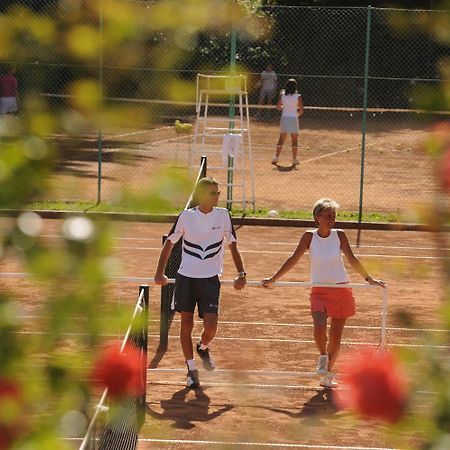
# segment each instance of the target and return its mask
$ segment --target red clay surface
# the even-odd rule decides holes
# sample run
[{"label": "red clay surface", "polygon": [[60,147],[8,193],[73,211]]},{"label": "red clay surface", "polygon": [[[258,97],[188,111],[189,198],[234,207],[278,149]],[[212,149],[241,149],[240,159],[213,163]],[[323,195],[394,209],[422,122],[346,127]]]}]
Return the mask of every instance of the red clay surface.
[{"label": "red clay surface", "polygon": [[[238,445],[238,442],[321,446],[380,447],[398,446],[379,423],[369,425],[334,408],[329,392],[318,387],[318,379],[301,373],[282,374],[278,372],[312,372],[315,368],[317,352],[313,343],[308,301],[308,290],[304,288],[277,288],[270,291],[252,287],[238,293],[229,286],[222,286],[219,332],[211,347],[219,370],[211,375],[201,371],[202,390],[195,392],[185,390],[185,367],[178,341],[179,321],[176,315],[170,331],[169,349],[157,366],[148,376],[147,420],[141,435],[140,449],[266,448],[258,445]],[[437,313],[441,301],[443,279],[442,258],[449,252],[437,250],[435,236],[429,233],[407,232],[378,232],[364,231],[360,248],[355,250],[371,273],[389,283],[388,345],[393,349],[423,344],[420,332],[395,329],[404,325],[398,319],[400,310],[408,310],[417,321],[416,328],[440,328]],[[271,275],[295,248],[302,230],[286,228],[243,227],[238,230],[239,245],[243,255],[249,279],[256,280]],[[169,224],[116,223],[115,254],[121,265],[120,275],[134,277],[153,277],[163,233],[169,230]],[[381,289],[357,291],[357,315],[349,320],[343,338],[343,351],[367,343],[378,345],[380,338]],[[2,287],[14,289],[26,315],[42,315],[42,300],[37,289],[28,281],[12,277],[1,279]],[[134,304],[139,282],[122,282],[111,285],[114,296],[104,300],[106,310],[118,302]],[[159,325],[159,288],[152,287],[151,292],[151,314],[149,348],[149,360],[154,356],[158,345]],[[309,281],[309,269],[307,256],[284,280]],[[56,245],[62,222],[48,220],[45,232],[50,243]],[[0,263],[0,272],[23,272],[19,262],[6,255]],[[223,279],[230,280],[235,273],[229,253],[227,254]],[[349,270],[353,283],[364,282],[353,271]],[[349,230],[350,243],[355,244],[356,232]],[[196,323],[195,338],[201,331],[201,325]],[[203,441],[183,443],[175,440]],[[258,371],[251,374],[243,371]],[[275,448],[290,448],[282,445]]]},{"label": "red clay surface", "polygon": [[[279,135],[279,117],[275,113],[270,120],[262,122],[251,119],[255,199],[257,207],[281,210],[309,210],[318,197],[331,197],[339,201],[345,211],[358,211],[361,165],[361,117],[351,112],[307,111],[302,119],[299,141],[299,166],[294,170],[289,167],[292,160],[290,142],[286,142],[278,168],[270,164]],[[368,117],[366,144],[364,198],[364,211],[394,213],[407,211],[409,206],[430,203],[437,193],[433,172],[433,158],[423,150],[427,125],[421,115],[377,114]],[[188,168],[192,136],[176,134],[171,124],[154,125],[152,130],[111,130],[103,135],[102,201],[114,201],[120,198],[120,188],[136,189],[147,186],[154,175],[169,163]],[[52,178],[53,199],[81,201],[95,201],[97,197],[97,137],[93,135],[78,142],[59,136],[54,139],[62,149],[60,166]],[[207,139],[205,147],[199,147],[192,163],[197,169],[201,153],[209,155],[209,167],[223,166],[221,151],[221,132],[217,132],[219,136]],[[208,171],[223,185],[227,182],[226,168]],[[251,198],[249,160],[246,160],[246,198]],[[242,188],[236,186],[233,194],[237,207],[242,197]],[[242,183],[241,162],[233,177],[236,184]],[[227,118],[216,118],[216,126],[227,126]],[[220,152],[213,155],[209,150]]]}]

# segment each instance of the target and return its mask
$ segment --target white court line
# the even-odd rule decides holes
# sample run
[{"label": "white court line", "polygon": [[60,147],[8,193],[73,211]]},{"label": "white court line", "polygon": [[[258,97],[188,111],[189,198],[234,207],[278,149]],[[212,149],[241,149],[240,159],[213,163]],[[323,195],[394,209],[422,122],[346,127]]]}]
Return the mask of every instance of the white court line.
[{"label": "white court line", "polygon": [[[265,338],[257,338],[235,337],[215,337],[214,340],[217,341],[223,340],[224,341],[240,341],[263,342],[293,343],[296,344],[315,344],[314,340],[285,339]],[[450,345],[439,345],[417,344],[409,344],[393,343],[389,343],[388,346],[391,347],[420,348],[450,349]],[[351,346],[379,346],[380,343],[363,342],[353,341],[342,341],[341,344]],[[149,334],[149,338],[159,338],[159,335]],[[172,335],[169,338],[178,340],[180,336]]]},{"label": "white court line", "polygon": [[[401,246],[379,245],[360,245],[359,248],[376,248],[408,250],[426,250],[433,251],[438,250],[434,247],[421,247]],[[137,237],[118,237],[113,239],[114,240],[147,241],[156,241],[161,242],[161,238]],[[298,241],[290,241],[284,242],[270,241],[268,242],[264,242],[265,245],[288,245],[293,246],[298,245]],[[60,235],[56,235],[48,234],[46,235],[41,235],[41,237],[50,238],[64,238]],[[450,248],[439,249],[445,251],[450,251]],[[255,245],[260,245],[262,242],[255,242]]]},{"label": "white court line", "polygon": [[348,149],[342,150],[329,153],[319,156],[305,160],[300,161],[300,165],[310,162],[311,162],[332,156],[338,154],[345,153],[343,152],[348,152],[355,149],[350,148]]},{"label": "white court line", "polygon": [[[301,344],[315,344],[314,340],[285,339],[267,338],[228,337],[221,337],[215,336],[214,341],[235,341],[267,342]],[[450,345],[413,344],[405,343],[389,343],[388,347],[419,348],[449,349]],[[9,334],[22,335],[47,335],[54,334],[50,331],[26,331],[22,330],[8,332]],[[362,342],[354,341],[342,341],[340,344],[350,346],[366,346],[377,347],[381,345],[381,343]],[[77,337],[88,336],[90,333],[76,332],[66,332],[57,334],[62,337]],[[102,337],[116,337],[122,334],[118,332],[116,333],[103,333],[98,335]],[[149,334],[147,338],[160,338],[159,334]],[[172,335],[168,337],[174,340],[178,340],[179,336]]]},{"label": "white court line", "polygon": [[[324,390],[325,388],[321,386],[314,386],[290,384],[278,384],[256,383],[246,383],[224,382],[202,382],[202,387],[229,387],[239,389],[243,387],[246,388],[258,388],[277,389],[298,390],[313,391]],[[172,386],[185,386],[187,383],[180,381],[181,382],[176,381],[158,380],[153,381],[147,380],[147,385]],[[414,392],[423,395],[432,395],[439,394],[439,391],[431,391],[422,390]]]},{"label": "white court line", "polygon": [[[360,245],[359,248],[380,248],[393,249],[416,250],[425,250],[434,251],[438,250],[436,247],[424,247],[402,246],[379,245]],[[274,241],[270,241],[268,242],[264,242],[264,244],[273,245],[291,245],[293,246],[298,245],[299,241],[280,242]],[[450,251],[450,248],[443,248],[439,250]],[[255,244],[259,244],[256,241]]]},{"label": "white court line", "polygon": [[162,130],[173,128],[173,126],[164,126],[166,127],[162,127],[144,130],[140,130],[138,131],[119,134],[105,134],[104,137],[106,140],[119,137],[124,137],[137,135],[146,133],[155,132]]},{"label": "white court line", "polygon": [[[323,387],[319,386],[298,385],[294,384],[291,385],[283,384],[251,383],[220,382],[215,382],[209,381],[202,383],[202,387],[222,387],[245,388],[265,388],[286,389],[307,390],[311,390],[315,391],[324,389]],[[150,385],[181,386],[187,385],[184,381],[173,381],[161,380],[149,381],[148,379],[147,384]]]},{"label": "white court line", "polygon": [[[396,450],[398,449],[392,448],[367,447],[361,446],[347,446],[303,444],[285,443],[254,442],[234,441],[217,441],[207,440],[169,439],[147,438],[139,438],[138,442],[146,443],[179,444],[192,444],[209,446],[207,445],[232,446],[258,446],[262,447],[289,448],[327,449],[346,450]],[[63,438],[64,441],[82,441],[84,438]]]},{"label": "white court line", "polygon": [[[268,342],[283,343],[306,344],[315,344],[314,340],[285,339],[267,338],[228,337],[219,337],[215,336],[214,341],[235,341]],[[388,343],[389,348],[390,347],[421,348],[450,349],[450,345],[439,345],[417,344]],[[379,343],[364,342],[352,341],[342,341],[341,344],[351,346],[377,346],[382,345]],[[53,333],[49,331],[13,331],[9,334],[26,335],[48,335]],[[63,337],[65,336],[69,337],[74,336],[86,336],[90,333],[74,332],[66,332],[58,334]],[[98,335],[105,337],[117,337],[121,333],[106,333]],[[159,334],[148,334],[149,338],[160,338]],[[180,336],[172,335],[169,338],[178,340]]]},{"label": "white court line", "polygon": [[[216,369],[212,372],[204,371],[201,372],[203,376],[205,375],[214,376],[218,373],[229,374],[263,375],[276,375],[312,377],[321,377],[315,372],[293,371],[265,370],[244,370],[222,369]],[[151,368],[147,369],[147,374],[156,373],[185,373],[187,369],[183,368]]]},{"label": "white court line", "polygon": [[[233,321],[225,321],[219,320],[219,325],[240,325],[271,326],[305,328],[312,328],[314,324],[294,323],[270,322]],[[419,328],[391,327],[386,327],[386,330],[391,331],[423,332],[450,333],[450,329]],[[346,329],[381,330],[381,326],[344,325]],[[21,315],[16,318],[20,320],[29,319],[44,319],[49,318],[49,316],[43,315]],[[159,323],[161,319],[149,319],[149,322]],[[77,319],[82,318],[79,316],[72,316],[67,319]],[[181,323],[181,320],[177,319],[173,319],[172,322],[177,323]],[[201,323],[196,323],[196,325],[201,326]],[[109,320],[121,320],[112,318]]]},{"label": "white court line", "polygon": [[139,441],[146,442],[174,444],[186,444],[209,445],[231,446],[235,447],[244,446],[286,448],[297,448],[320,449],[350,450],[396,450],[392,448],[364,447],[328,445],[315,445],[303,444],[281,443],[253,442],[248,442],[238,441],[234,442],[224,441],[214,441],[192,440],[166,439],[144,438]]},{"label": "white court line", "polygon": [[[371,254],[354,254],[358,257],[375,258],[382,258],[395,259],[399,258],[410,259],[439,260],[447,259],[446,257],[432,256],[422,256],[400,255]],[[240,250],[241,253],[256,254],[268,254],[291,255],[293,251],[270,251],[262,249],[258,250],[246,250],[241,247]],[[161,251],[161,247],[136,247],[118,246],[114,246],[113,249],[120,250],[148,251]]]},{"label": "white court line", "polygon": [[[298,323],[267,322],[236,321],[225,321],[219,320],[219,324],[234,325],[278,326],[294,327],[305,328],[313,328],[313,323],[306,324]],[[393,327],[386,327],[386,330],[395,331],[428,332],[442,332],[449,333],[450,329],[417,328]],[[382,328],[379,326],[371,326],[349,325],[345,325],[345,328],[354,329],[362,329],[379,330]],[[160,319],[150,319],[150,322],[160,322]],[[181,323],[181,320],[177,319],[173,319],[172,321]],[[38,318],[40,316],[35,316]]]},{"label": "white court line", "polygon": [[[399,259],[410,259],[414,260],[418,259],[427,260],[444,260],[448,259],[447,257],[435,256],[423,256],[401,255],[372,254],[371,254],[354,253],[356,257],[372,258],[376,258]],[[247,250],[244,248],[240,247],[240,252],[246,254],[261,254],[284,255],[292,255],[292,251],[273,251],[261,249],[259,250]],[[144,247],[116,246],[111,247],[116,250],[122,250],[145,251],[156,251],[160,252],[162,247]]]}]

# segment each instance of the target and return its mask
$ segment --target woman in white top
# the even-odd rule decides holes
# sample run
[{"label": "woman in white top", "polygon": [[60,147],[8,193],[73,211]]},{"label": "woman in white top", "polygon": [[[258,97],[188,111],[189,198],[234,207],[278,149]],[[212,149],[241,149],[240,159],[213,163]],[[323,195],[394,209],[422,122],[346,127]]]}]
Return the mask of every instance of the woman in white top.
[{"label": "woman in white top", "polygon": [[277,166],[282,149],[288,133],[291,137],[292,147],[292,166],[297,166],[299,162],[297,157],[298,153],[298,142],[299,124],[298,117],[303,115],[304,110],[302,97],[297,91],[297,83],[295,79],[289,79],[285,85],[285,89],[282,90],[277,105],[278,110],[282,111],[280,122],[280,135],[277,146],[275,155],[271,163]]},{"label": "woman in white top", "polygon": [[[318,228],[304,233],[295,251],[272,277],[263,280],[263,286],[268,287],[294,267],[305,252],[309,250],[311,277],[311,283],[341,284],[350,282],[349,278],[342,259],[341,252],[345,254],[351,266],[370,284],[384,287],[385,283],[370,276],[351,249],[348,239],[344,231],[334,229],[338,204],[331,199],[321,199],[314,205],[313,216]],[[323,386],[336,388],[337,384],[331,371],[339,352],[341,339],[346,319],[355,314],[355,302],[351,288],[312,287],[310,297],[311,311],[314,324],[314,338],[320,354],[317,367],[317,373],[324,376],[319,383]],[[331,321],[328,339],[327,335],[327,320],[330,316]]]}]

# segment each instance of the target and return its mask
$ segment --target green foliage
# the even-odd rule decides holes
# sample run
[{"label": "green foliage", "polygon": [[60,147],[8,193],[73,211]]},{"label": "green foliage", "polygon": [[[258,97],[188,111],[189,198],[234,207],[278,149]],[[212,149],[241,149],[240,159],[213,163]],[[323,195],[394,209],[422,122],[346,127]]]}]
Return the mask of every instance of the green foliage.
[{"label": "green foliage", "polygon": [[[45,70],[24,70],[20,79],[25,90],[20,98],[20,115],[0,117],[0,209],[21,209],[51,189],[51,180],[61,149],[55,148],[48,136],[63,131],[71,135],[76,146],[77,136],[87,129],[140,121],[149,123],[151,116],[138,105],[130,108],[104,104],[103,95],[121,91],[122,75],[109,76],[100,84],[96,65],[100,58],[119,63],[124,68],[131,69],[146,63],[148,55],[162,68],[175,68],[186,61],[184,44],[207,29],[218,35],[233,26],[242,30],[256,29],[259,18],[249,17],[253,2],[236,3],[227,1],[215,2],[192,0],[184,1],[182,15],[178,1],[151,2],[146,9],[135,3],[97,0],[34,2],[24,0],[0,6],[0,59],[29,64],[37,60],[46,66]],[[88,218],[82,214],[62,220],[56,231],[56,246],[45,238],[45,224],[36,213],[24,212],[18,216],[3,220],[0,232],[0,261],[2,265],[17,264],[32,276],[21,284],[21,279],[8,280],[0,294],[0,383],[22,398],[10,399],[0,395],[0,428],[10,427],[11,442],[4,444],[22,450],[34,448],[59,450],[72,447],[60,438],[82,436],[86,429],[87,419],[91,414],[92,392],[88,384],[94,351],[102,342],[102,334],[113,330],[124,333],[131,314],[129,308],[117,308],[109,299],[110,291],[106,283],[118,264],[111,254],[112,232],[107,220]],[[193,182],[187,173],[169,167],[149,179],[143,189],[121,192],[119,198],[134,209],[147,209],[154,212],[166,211],[187,198]],[[187,83],[175,76],[166,78],[165,90],[177,96],[187,93]],[[63,114],[43,93],[56,90],[66,95]],[[134,79],[135,91],[151,97],[153,82]],[[151,45],[161,38],[178,33],[179,47]],[[24,320],[28,310],[39,319]],[[66,68],[63,74],[59,68],[62,62]]]}]

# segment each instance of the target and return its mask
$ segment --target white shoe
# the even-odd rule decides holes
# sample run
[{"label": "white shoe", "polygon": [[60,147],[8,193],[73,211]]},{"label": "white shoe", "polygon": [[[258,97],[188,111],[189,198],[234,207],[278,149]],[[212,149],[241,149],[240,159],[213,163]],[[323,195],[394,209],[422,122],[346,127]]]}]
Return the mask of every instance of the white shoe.
[{"label": "white shoe", "polygon": [[329,359],[327,354],[323,355],[320,355],[318,360],[317,367],[316,372],[317,370],[317,374],[322,375],[327,375],[328,373],[328,367]]},{"label": "white shoe", "polygon": [[279,160],[278,157],[274,157],[272,160],[272,164],[275,165],[277,165]]},{"label": "white shoe", "polygon": [[327,375],[320,379],[320,386],[333,389],[338,387],[338,384],[333,373],[328,373]]}]

